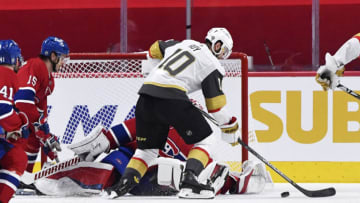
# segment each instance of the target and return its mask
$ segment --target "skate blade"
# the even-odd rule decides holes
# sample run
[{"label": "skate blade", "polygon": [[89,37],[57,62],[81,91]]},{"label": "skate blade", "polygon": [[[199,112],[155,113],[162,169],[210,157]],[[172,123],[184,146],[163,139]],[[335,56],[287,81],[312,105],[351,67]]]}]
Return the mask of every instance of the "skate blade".
[{"label": "skate blade", "polygon": [[207,190],[203,190],[199,193],[201,194],[195,193],[191,190],[193,189],[188,188],[185,188],[181,189],[177,196],[180,198],[189,199],[213,199],[215,196],[214,192]]},{"label": "skate blade", "polygon": [[17,189],[15,193],[15,195],[30,195],[32,196],[37,195],[35,190],[28,189],[24,189],[20,188],[22,189]]}]

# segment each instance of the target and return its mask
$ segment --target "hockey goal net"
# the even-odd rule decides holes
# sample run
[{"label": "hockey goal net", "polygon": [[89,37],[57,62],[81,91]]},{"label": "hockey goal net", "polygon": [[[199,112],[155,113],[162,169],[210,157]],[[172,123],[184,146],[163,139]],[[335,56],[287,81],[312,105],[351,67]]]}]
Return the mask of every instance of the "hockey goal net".
[{"label": "hockey goal net", "polygon": [[[154,61],[148,60],[145,53],[71,53],[69,62],[61,68],[60,72],[54,74],[56,87],[54,93],[49,99],[49,117],[51,128],[56,134],[60,136],[61,143],[64,145],[79,141],[98,125],[108,128],[134,116],[135,106],[138,96],[137,92],[142,84],[147,73],[154,65]],[[254,135],[254,131],[248,129],[248,67],[246,54],[240,53],[233,53],[228,60],[220,60],[226,71],[226,75],[224,79],[223,88],[228,100],[228,109],[241,119],[242,140],[248,143],[249,135]],[[220,141],[213,150],[215,159],[226,161],[230,165],[233,170],[240,170],[241,162],[248,159],[248,155],[247,151],[239,146],[233,147]],[[201,91],[190,94],[190,98],[194,99],[204,106],[204,100]],[[60,156],[67,157],[71,157],[72,153],[66,150]],[[250,137],[250,141],[255,139]]]}]

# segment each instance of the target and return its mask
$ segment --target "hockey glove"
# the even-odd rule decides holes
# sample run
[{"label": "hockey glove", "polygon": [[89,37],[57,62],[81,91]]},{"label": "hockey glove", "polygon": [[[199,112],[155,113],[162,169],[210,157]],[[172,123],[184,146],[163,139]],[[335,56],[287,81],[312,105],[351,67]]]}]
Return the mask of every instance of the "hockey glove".
[{"label": "hockey glove", "polygon": [[104,152],[108,153],[110,150],[110,142],[108,138],[106,137],[105,133],[105,129],[104,129],[100,126],[98,126],[90,132],[90,134],[83,140],[77,143],[72,144],[68,146],[69,149],[75,152],[75,154],[80,156],[79,157],[83,160],[88,161],[92,161],[96,159],[100,154]]},{"label": "hockey glove", "polygon": [[232,117],[229,123],[220,126],[222,132],[221,137],[224,141],[232,145],[233,146],[237,146],[235,145],[239,144],[237,140],[240,138],[241,134],[238,129],[239,129],[238,123],[236,117]]},{"label": "hockey glove", "polygon": [[29,122],[28,118],[25,113],[21,112],[18,113],[20,114],[18,114],[22,122],[22,124],[19,128],[19,129],[14,131],[8,132],[6,132],[6,139],[10,140],[11,139],[17,140],[17,139],[21,137],[26,138],[28,137],[30,133],[29,130]]},{"label": "hockey glove", "polygon": [[56,159],[57,157],[57,152],[59,152],[62,150],[60,146],[60,144],[57,137],[53,134],[49,133],[50,134],[44,134],[43,131],[39,130],[36,133],[36,135],[39,139],[42,146],[45,154],[52,160]]},{"label": "hockey glove", "polygon": [[340,76],[343,76],[344,70],[344,66],[339,66],[335,59],[335,58],[328,53],[326,53],[325,57],[325,61],[326,61],[325,65],[320,66],[318,70],[317,71],[316,77],[316,81],[321,85],[325,92],[329,89],[335,89],[337,85],[338,85],[340,80],[339,79]]},{"label": "hockey glove", "polygon": [[37,122],[33,123],[34,126],[37,132],[39,130],[43,131],[44,134],[49,134],[50,132],[49,126],[47,121],[47,117],[43,116],[45,115],[41,113],[39,118]]}]

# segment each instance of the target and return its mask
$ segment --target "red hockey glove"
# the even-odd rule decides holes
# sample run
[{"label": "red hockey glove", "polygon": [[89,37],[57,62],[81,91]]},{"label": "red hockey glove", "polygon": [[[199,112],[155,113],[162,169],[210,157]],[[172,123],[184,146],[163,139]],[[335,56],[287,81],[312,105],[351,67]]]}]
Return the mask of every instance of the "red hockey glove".
[{"label": "red hockey glove", "polygon": [[57,152],[59,152],[62,150],[60,146],[60,144],[57,137],[53,134],[49,133],[50,134],[44,134],[43,131],[39,130],[36,133],[36,135],[39,139],[45,154],[52,160],[53,160],[57,158]]},{"label": "red hockey glove", "polygon": [[11,139],[16,140],[21,137],[26,138],[28,137],[30,133],[29,130],[29,122],[28,118],[25,113],[21,112],[18,113],[18,114],[22,122],[22,124],[19,128],[19,129],[14,131],[8,132],[6,132],[6,139],[10,140]]},{"label": "red hockey glove", "polygon": [[44,114],[40,114],[40,116],[37,122],[34,122],[33,124],[36,129],[36,131],[40,130],[44,132],[44,134],[49,134],[50,132],[49,126],[47,121],[47,117],[44,117]]}]

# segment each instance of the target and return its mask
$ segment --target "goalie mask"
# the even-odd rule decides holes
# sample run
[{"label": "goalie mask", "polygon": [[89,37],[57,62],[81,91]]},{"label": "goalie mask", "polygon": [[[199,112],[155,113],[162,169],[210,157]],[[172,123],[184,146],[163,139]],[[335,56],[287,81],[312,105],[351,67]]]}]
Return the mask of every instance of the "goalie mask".
[{"label": "goalie mask", "polygon": [[[211,48],[210,48],[213,54],[217,57],[219,57],[222,53],[223,55],[222,59],[227,59],[231,54],[233,46],[233,42],[232,38],[230,34],[226,28],[213,28],[209,30],[205,39],[211,43]],[[218,50],[215,49],[215,46],[217,42],[220,42],[221,44],[221,48]]]}]

